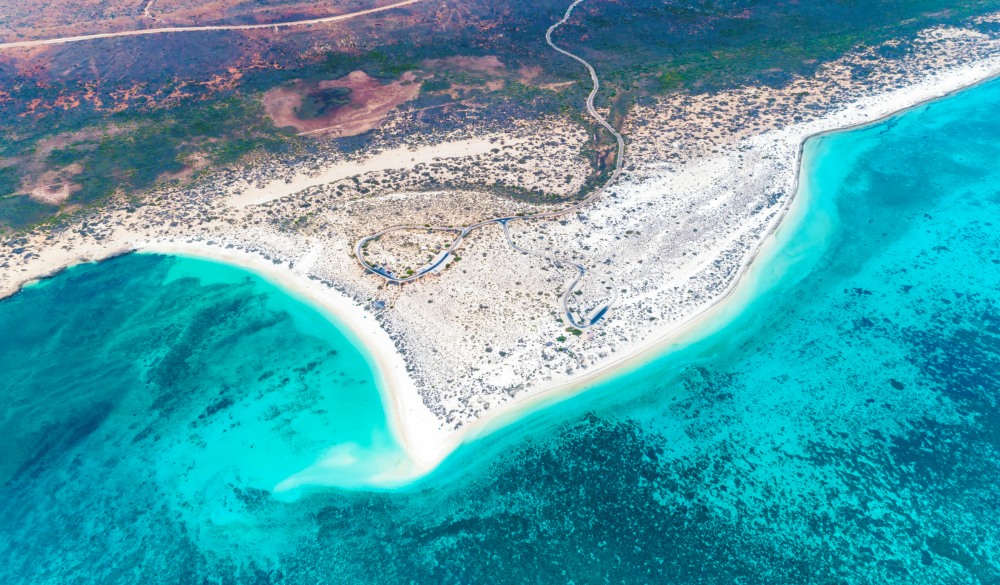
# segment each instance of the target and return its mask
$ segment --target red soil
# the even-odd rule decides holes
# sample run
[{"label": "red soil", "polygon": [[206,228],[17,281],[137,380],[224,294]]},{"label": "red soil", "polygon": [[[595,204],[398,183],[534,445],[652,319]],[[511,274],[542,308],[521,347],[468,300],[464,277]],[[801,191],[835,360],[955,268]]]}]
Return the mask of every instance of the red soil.
[{"label": "red soil", "polygon": [[[317,82],[296,82],[292,85],[275,88],[265,93],[263,102],[266,113],[278,127],[294,127],[299,133],[330,134],[340,136],[352,136],[361,134],[377,126],[392,109],[418,96],[421,85],[411,73],[404,74],[400,80],[384,85],[362,71],[356,71],[343,78]],[[296,115],[304,97],[310,92],[335,87],[351,88],[350,103],[336,108],[326,115],[306,120],[301,119]]]}]

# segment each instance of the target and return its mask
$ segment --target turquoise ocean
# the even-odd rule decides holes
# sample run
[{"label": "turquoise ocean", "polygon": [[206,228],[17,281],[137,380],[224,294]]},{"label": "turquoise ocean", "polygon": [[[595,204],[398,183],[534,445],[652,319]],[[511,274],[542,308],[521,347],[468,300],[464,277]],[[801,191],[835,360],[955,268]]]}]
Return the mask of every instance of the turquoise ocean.
[{"label": "turquoise ocean", "polygon": [[[0,579],[5,583],[995,583],[1000,581],[1000,122],[1000,82],[990,82],[862,128],[812,138],[805,144],[799,200],[735,295],[689,339],[572,397],[541,407],[458,449],[432,474],[397,489],[366,488],[364,480],[404,458],[389,424],[371,358],[347,331],[275,286],[243,270],[194,259],[136,254],[70,269],[0,302]],[[275,493],[273,487],[325,456],[337,485]]]}]

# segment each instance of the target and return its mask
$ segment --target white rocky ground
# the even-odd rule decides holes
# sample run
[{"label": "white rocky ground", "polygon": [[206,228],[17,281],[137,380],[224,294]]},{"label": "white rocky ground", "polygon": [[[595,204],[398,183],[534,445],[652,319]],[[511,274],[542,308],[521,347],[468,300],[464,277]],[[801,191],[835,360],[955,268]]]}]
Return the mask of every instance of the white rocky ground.
[{"label": "white rocky ground", "polygon": [[[507,184],[557,189],[568,195],[578,188],[586,165],[579,153],[587,138],[581,130],[558,122],[527,125],[503,137],[470,130],[437,146],[413,144],[362,168],[368,172],[354,181],[343,168],[367,163],[321,154],[296,169],[262,164],[242,174],[218,172],[191,192],[159,192],[137,207],[123,198],[110,209],[60,226],[9,239],[0,248],[0,295],[67,264],[163,242],[193,242],[208,250],[242,250],[270,260],[276,269],[302,274],[349,297],[382,325],[401,354],[418,397],[444,428],[458,428],[504,405],[611,364],[650,346],[727,294],[767,234],[775,227],[795,190],[800,143],[810,134],[868,121],[988,77],[1000,68],[1000,39],[970,30],[939,28],[921,34],[906,57],[898,60],[872,59],[875,49],[850,55],[782,89],[750,87],[708,95],[679,95],[637,106],[622,132],[628,140],[626,171],[606,196],[571,217],[512,223],[511,232],[522,247],[559,252],[590,267],[577,300],[586,309],[614,297],[614,308],[599,325],[575,335],[561,319],[558,302],[572,271],[511,250],[497,225],[472,233],[445,271],[399,289],[363,272],[351,252],[359,237],[396,224],[462,225],[490,217],[535,211],[540,207],[495,193],[427,187],[463,181],[463,176],[502,177]],[[867,69],[864,77],[850,74],[859,67]]]}]

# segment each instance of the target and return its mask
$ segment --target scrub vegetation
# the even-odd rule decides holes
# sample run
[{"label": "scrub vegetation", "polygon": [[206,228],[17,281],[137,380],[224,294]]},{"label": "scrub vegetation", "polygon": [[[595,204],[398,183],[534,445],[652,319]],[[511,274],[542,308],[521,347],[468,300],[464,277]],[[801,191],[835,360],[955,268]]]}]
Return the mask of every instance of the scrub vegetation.
[{"label": "scrub vegetation", "polygon": [[[566,9],[564,0],[475,0],[456,10],[447,25],[428,25],[391,13],[339,27],[303,29],[289,33],[199,33],[199,43],[184,43],[179,34],[116,41],[113,52],[104,42],[63,45],[37,53],[10,54],[0,68],[0,82],[7,90],[0,98],[0,160],[9,164],[0,170],[0,227],[22,228],[59,210],[95,203],[116,192],[140,192],[164,181],[184,181],[202,168],[234,163],[249,153],[306,153],[316,138],[299,138],[269,121],[260,104],[264,92],[294,80],[313,81],[337,79],[359,69],[386,84],[411,71],[421,71],[422,89],[408,107],[426,111],[412,130],[430,134],[476,120],[497,124],[560,112],[597,135],[591,158],[598,183],[611,137],[594,127],[579,105],[586,90],[578,65],[546,49],[543,32]],[[600,69],[603,86],[597,105],[611,107],[610,122],[619,127],[636,101],[674,91],[703,92],[747,83],[782,84],[855,47],[899,37],[934,24],[963,22],[970,15],[1000,8],[1000,0],[963,1],[917,0],[771,2],[762,0],[622,3],[585,2],[559,34],[559,41]],[[353,108],[351,91],[331,87],[308,96],[297,115],[304,119],[321,117],[338,108]],[[50,172],[66,169],[73,187],[64,201],[39,207],[25,197]],[[66,134],[92,130],[99,138],[66,144],[39,158],[40,145]],[[370,137],[334,140],[345,149],[354,149]],[[331,49],[333,39],[356,44],[349,50]],[[488,56],[500,66],[482,67],[474,64]],[[449,104],[466,113],[460,117],[449,114]],[[427,10],[417,3],[407,13]]]}]

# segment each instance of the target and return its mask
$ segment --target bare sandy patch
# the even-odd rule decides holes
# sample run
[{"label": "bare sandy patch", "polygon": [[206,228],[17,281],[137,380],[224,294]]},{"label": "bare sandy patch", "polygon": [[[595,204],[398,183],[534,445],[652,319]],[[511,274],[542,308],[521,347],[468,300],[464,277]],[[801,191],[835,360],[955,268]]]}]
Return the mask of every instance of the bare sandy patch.
[{"label": "bare sandy patch", "polygon": [[38,176],[34,184],[26,186],[27,193],[33,200],[52,205],[60,205],[74,193],[82,188],[79,184],[73,183],[70,179],[84,170],[80,164],[73,164],[61,169],[48,171]]},{"label": "bare sandy patch", "polygon": [[539,85],[540,88],[552,91],[560,91],[574,85],[578,83],[577,81],[567,81],[563,82],[559,82],[547,84]]},{"label": "bare sandy patch", "polygon": [[[400,80],[384,85],[378,80],[361,71],[356,71],[340,79],[315,82],[296,81],[290,85],[272,89],[265,94],[263,102],[268,117],[279,127],[292,127],[302,134],[323,134],[339,136],[352,136],[361,134],[375,128],[392,109],[418,96],[421,85],[412,73],[405,73]],[[300,117],[305,100],[334,88],[345,88],[351,92],[344,97],[350,99],[349,103],[323,110],[317,116],[304,119]]]},{"label": "bare sandy patch", "polygon": [[207,153],[197,152],[189,155],[183,160],[184,168],[175,172],[166,172],[159,175],[157,181],[177,181],[182,182],[191,179],[196,172],[208,167],[212,161],[210,157]]},{"label": "bare sandy patch", "polygon": [[424,62],[429,69],[457,69],[482,73],[495,76],[500,74],[506,67],[497,56],[489,56],[474,57],[466,56],[458,56],[441,59],[429,59]]},{"label": "bare sandy patch", "polygon": [[[282,198],[288,195],[355,176],[395,169],[405,169],[449,159],[458,159],[490,152],[498,147],[499,138],[480,137],[415,148],[405,146],[386,150],[360,160],[343,160],[326,167],[319,172],[302,171],[284,179],[278,179],[253,186],[226,199],[229,204],[238,207],[257,205]],[[512,146],[522,143],[524,139],[507,137],[506,144]]]},{"label": "bare sandy patch", "polygon": [[543,71],[541,67],[536,65],[537,66],[522,66],[518,72],[520,82],[526,85],[533,84],[536,79],[541,75]]},{"label": "bare sandy patch", "polygon": [[104,138],[116,135],[127,130],[128,126],[112,124],[104,128],[89,128],[77,131],[61,133],[38,141],[34,150],[24,156],[5,159],[2,164],[16,166],[22,177],[21,190],[34,200],[53,205],[60,205],[83,187],[74,181],[84,170],[80,164],[75,163],[60,167],[49,160],[49,156],[56,150],[75,147],[89,148]]},{"label": "bare sandy patch", "polygon": [[466,97],[469,92],[479,90],[484,88],[489,91],[498,91],[504,88],[506,84],[503,79],[495,79],[486,82],[483,86],[464,84],[452,84],[447,93],[453,100],[460,100]]}]

